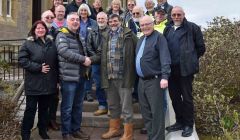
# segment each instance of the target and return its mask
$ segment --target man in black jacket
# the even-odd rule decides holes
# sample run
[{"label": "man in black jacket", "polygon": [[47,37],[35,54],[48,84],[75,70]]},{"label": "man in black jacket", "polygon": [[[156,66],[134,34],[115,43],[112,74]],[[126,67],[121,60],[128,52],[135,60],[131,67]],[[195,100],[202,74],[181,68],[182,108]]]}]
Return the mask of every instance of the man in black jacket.
[{"label": "man in black jacket", "polygon": [[106,38],[108,37],[104,36],[103,35],[103,34],[107,34],[107,36],[110,29],[107,24],[108,20],[107,14],[103,12],[101,12],[97,14],[97,20],[98,28],[96,29],[94,29],[89,33],[87,41],[87,46],[88,52],[91,57],[90,58],[93,64],[94,63],[99,63],[97,64],[92,65],[92,73],[93,79],[96,85],[96,93],[97,99],[99,103],[98,110],[94,112],[94,115],[97,116],[107,114],[108,111],[107,106],[106,96],[104,91],[101,87],[100,70],[100,62],[96,62],[101,60],[97,58],[100,56],[96,56],[100,53],[101,47],[102,49],[103,44],[107,42]]},{"label": "man in black jacket", "polygon": [[199,27],[195,24],[186,20],[184,10],[180,7],[177,6],[172,9],[171,16],[173,21],[165,28],[164,34],[167,39],[172,61],[171,68],[171,74],[169,78],[169,91],[172,102],[173,107],[176,115],[176,123],[166,128],[167,131],[171,132],[181,130],[183,130],[182,135],[183,137],[187,137],[191,136],[193,131],[194,117],[194,109],[192,91],[192,85],[195,73],[198,73],[199,69],[199,58],[204,54],[205,50],[205,46],[202,33]]}]

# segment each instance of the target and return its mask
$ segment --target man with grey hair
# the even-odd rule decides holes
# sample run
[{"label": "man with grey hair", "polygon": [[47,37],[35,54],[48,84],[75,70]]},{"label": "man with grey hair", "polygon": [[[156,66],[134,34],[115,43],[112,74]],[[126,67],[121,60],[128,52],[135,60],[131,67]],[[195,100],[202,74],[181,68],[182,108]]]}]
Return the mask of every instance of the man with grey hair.
[{"label": "man with grey hair", "polygon": [[147,10],[148,11],[144,14],[151,16],[153,19],[153,14],[155,3],[153,0],[146,0],[145,3],[145,7]]},{"label": "man with grey hair", "polygon": [[149,140],[165,140],[165,121],[163,105],[164,99],[164,91],[168,86],[168,78],[170,74],[170,65],[171,61],[166,39],[164,36],[154,29],[154,20],[149,16],[147,15],[140,19],[140,28],[144,35],[140,38],[137,44],[136,51],[136,70],[139,77],[138,92],[139,96],[139,100],[141,111],[143,117]]},{"label": "man with grey hair", "polygon": [[167,39],[172,61],[171,68],[172,72],[169,78],[169,91],[175,113],[176,119],[176,123],[166,128],[167,131],[172,132],[180,130],[183,130],[182,135],[183,137],[187,137],[191,136],[193,132],[194,118],[194,108],[192,92],[192,85],[194,78],[194,74],[198,73],[199,69],[199,58],[204,54],[205,50],[205,46],[202,33],[200,27],[193,23],[186,20],[184,11],[181,7],[177,6],[172,9],[171,14],[172,21],[170,23],[164,30],[164,35]]},{"label": "man with grey hair", "polygon": [[61,128],[63,139],[66,140],[72,139],[72,137],[86,140],[90,137],[82,131],[80,127],[81,127],[82,115],[82,110],[84,95],[83,89],[85,80],[82,76],[84,72],[84,66],[88,66],[92,63],[89,57],[84,56],[85,53],[82,45],[79,40],[77,33],[78,29],[79,29],[80,21],[79,17],[77,13],[70,13],[67,17],[67,27],[61,29],[56,38],[56,44],[58,53],[59,65],[59,75],[61,90],[62,97],[61,108],[61,118],[62,130]]},{"label": "man with grey hair", "polygon": [[108,111],[107,106],[106,96],[104,91],[101,87],[100,70],[100,54],[102,47],[102,46],[107,44],[107,40],[109,30],[110,30],[107,23],[108,21],[107,13],[101,12],[99,13],[98,13],[96,18],[97,20],[98,27],[97,29],[93,29],[89,34],[87,40],[87,46],[90,57],[91,60],[94,65],[92,65],[92,76],[94,81],[96,85],[96,93],[97,99],[99,103],[98,108],[98,110],[94,112],[94,115],[97,116],[107,114]]}]

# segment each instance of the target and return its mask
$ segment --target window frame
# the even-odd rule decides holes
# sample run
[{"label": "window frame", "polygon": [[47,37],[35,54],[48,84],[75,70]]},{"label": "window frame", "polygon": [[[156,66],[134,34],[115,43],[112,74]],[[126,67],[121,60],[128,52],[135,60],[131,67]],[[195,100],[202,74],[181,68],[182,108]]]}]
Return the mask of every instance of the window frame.
[{"label": "window frame", "polygon": [[0,16],[4,15],[3,14],[2,11],[3,13],[3,7],[2,0],[0,0]]},{"label": "window frame", "polygon": [[[7,4],[6,4],[6,17],[12,17],[12,0],[7,0]],[[9,2],[9,5],[8,5],[8,2]],[[9,7],[8,7],[9,6]]]}]

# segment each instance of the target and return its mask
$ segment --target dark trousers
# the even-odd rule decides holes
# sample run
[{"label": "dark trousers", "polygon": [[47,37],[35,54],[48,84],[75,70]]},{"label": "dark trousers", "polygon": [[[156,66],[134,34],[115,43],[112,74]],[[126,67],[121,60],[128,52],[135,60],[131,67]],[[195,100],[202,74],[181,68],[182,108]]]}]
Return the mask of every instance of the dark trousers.
[{"label": "dark trousers", "polygon": [[180,76],[180,72],[177,72],[176,74],[176,69],[172,69],[173,72],[169,78],[169,90],[170,96],[175,113],[176,117],[176,122],[180,123],[186,126],[190,126],[192,127],[194,123],[194,109],[192,91],[192,84],[194,77],[194,75],[184,76],[186,77]]},{"label": "dark trousers", "polygon": [[58,106],[59,100],[59,89],[58,87],[56,93],[51,95],[49,103],[49,120],[52,121],[50,120],[56,121],[56,114]]},{"label": "dark trousers", "polygon": [[30,139],[31,131],[32,128],[34,123],[35,113],[36,115],[37,105],[38,107],[38,123],[37,125],[39,129],[39,131],[45,131],[47,130],[48,118],[48,112],[49,100],[51,95],[38,95],[34,96],[28,95],[26,97],[26,106],[22,123],[21,130],[22,139],[24,140],[28,140]]},{"label": "dark trousers", "polygon": [[164,103],[163,105],[164,99],[164,89],[160,89],[160,78],[153,79],[149,80],[144,80],[140,78],[139,79],[138,92],[139,98],[139,102],[141,111],[147,131],[148,137],[149,140],[165,140],[165,124],[164,109],[163,110]]}]

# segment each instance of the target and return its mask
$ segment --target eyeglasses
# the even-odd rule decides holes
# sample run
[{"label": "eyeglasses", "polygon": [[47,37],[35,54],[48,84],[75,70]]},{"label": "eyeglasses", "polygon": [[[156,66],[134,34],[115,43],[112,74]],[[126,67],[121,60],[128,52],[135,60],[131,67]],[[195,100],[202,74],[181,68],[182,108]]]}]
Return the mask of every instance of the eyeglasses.
[{"label": "eyeglasses", "polygon": [[177,14],[173,14],[170,16],[174,17],[178,17],[182,16],[182,14],[176,13]]},{"label": "eyeglasses", "polygon": [[128,4],[128,6],[135,6],[135,4]]},{"label": "eyeglasses", "polygon": [[131,14],[135,15],[139,15],[141,13],[138,12],[136,12]]},{"label": "eyeglasses", "polygon": [[54,19],[54,17],[50,16],[48,16],[44,18],[48,19]]},{"label": "eyeglasses", "polygon": [[149,23],[140,24],[140,27],[148,26],[152,24],[153,24],[153,22],[149,22]]}]

